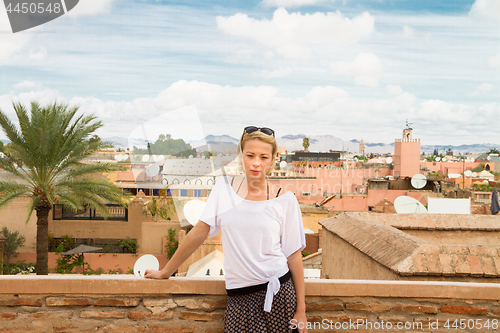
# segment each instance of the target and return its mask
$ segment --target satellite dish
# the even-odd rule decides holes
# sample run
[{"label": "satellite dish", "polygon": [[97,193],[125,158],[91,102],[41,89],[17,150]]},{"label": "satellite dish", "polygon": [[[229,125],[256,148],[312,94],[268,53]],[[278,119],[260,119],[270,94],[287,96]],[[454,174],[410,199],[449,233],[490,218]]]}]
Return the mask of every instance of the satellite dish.
[{"label": "satellite dish", "polygon": [[165,160],[165,159],[164,155],[158,155],[157,157],[157,161],[160,162]]},{"label": "satellite dish", "polygon": [[447,161],[447,160],[444,156],[442,159],[443,162]]},{"label": "satellite dish", "polygon": [[121,155],[115,155],[114,158],[116,161],[121,161]]},{"label": "satellite dish", "polygon": [[394,162],[393,161],[392,157],[388,157],[386,160],[386,163],[390,164],[390,163]]},{"label": "satellite dish", "polygon": [[427,181],[426,177],[422,174],[417,174],[413,176],[411,180],[411,184],[414,188],[419,189],[423,188],[426,185]]},{"label": "satellite dish", "polygon": [[464,172],[465,176],[468,177],[472,176],[473,173],[469,170],[468,170]]},{"label": "satellite dish", "polygon": [[286,167],[287,166],[287,162],[285,161],[281,161],[279,165],[280,165],[280,169],[281,167],[282,169]]},{"label": "satellite dish", "polygon": [[222,159],[220,158],[215,158],[214,161],[215,166],[220,166],[222,163]]},{"label": "satellite dish", "polygon": [[152,164],[150,164],[146,169],[146,175],[149,177],[154,177],[158,174],[160,170],[160,166],[158,164],[154,163]]},{"label": "satellite dish", "polygon": [[478,175],[478,173],[477,172],[473,172],[472,175],[473,177],[477,177]]},{"label": "satellite dish", "polygon": [[158,259],[154,256],[149,254],[147,254],[142,256],[135,262],[134,269],[134,275],[137,277],[144,277],[144,274],[147,269],[159,270],[159,263]]},{"label": "satellite dish", "polygon": [[434,159],[438,162],[441,161],[441,158],[439,156]]},{"label": "satellite dish", "polygon": [[427,210],[420,202],[413,198],[408,196],[398,196],[394,202],[394,206],[398,214],[424,213],[427,213]]},{"label": "satellite dish", "polygon": [[157,155],[151,155],[150,159],[155,162],[158,160],[158,159]]},{"label": "satellite dish", "polygon": [[491,157],[489,155],[487,158],[488,161],[491,161]]},{"label": "satellite dish", "polygon": [[183,208],[183,212],[186,219],[191,225],[195,226],[199,220],[204,209],[207,203],[200,200],[191,200],[186,203]]},{"label": "satellite dish", "polygon": [[189,157],[187,158],[192,159],[193,157],[193,155],[189,155]]},{"label": "satellite dish", "polygon": [[483,179],[483,183],[489,183],[489,181],[485,179],[484,181]]},{"label": "satellite dish", "polygon": [[143,163],[144,162],[148,162],[150,159],[149,155],[143,155],[142,158]]}]

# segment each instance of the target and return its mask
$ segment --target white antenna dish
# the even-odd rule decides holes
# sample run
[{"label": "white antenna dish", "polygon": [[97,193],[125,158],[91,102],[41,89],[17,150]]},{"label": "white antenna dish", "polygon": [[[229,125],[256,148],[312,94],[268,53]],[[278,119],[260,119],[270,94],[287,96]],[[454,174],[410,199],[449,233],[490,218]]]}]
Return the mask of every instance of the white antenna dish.
[{"label": "white antenna dish", "polygon": [[148,162],[150,159],[149,155],[143,155],[142,158],[143,163],[144,162]]},{"label": "white antenna dish", "polygon": [[193,155],[189,155],[189,157],[187,158],[192,159],[193,157]]},{"label": "white antenna dish", "polygon": [[392,157],[388,157],[386,160],[386,163],[390,164],[390,163],[394,162],[393,161]]},{"label": "white antenna dish", "polygon": [[467,177],[471,177],[473,173],[469,170],[468,170],[464,172],[465,176]]},{"label": "white antenna dish", "polygon": [[149,254],[147,254],[142,256],[135,262],[134,269],[134,275],[138,277],[144,277],[144,274],[147,269],[159,270],[159,263],[158,259],[154,256]]},{"label": "white antenna dish", "polygon": [[0,152],[0,158],[4,158],[5,154],[4,156],[4,153]]},{"label": "white antenna dish", "polygon": [[422,174],[417,174],[413,176],[411,180],[411,184],[414,188],[419,189],[423,188],[426,185],[427,181],[426,177]]},{"label": "white antenna dish", "polygon": [[123,161],[127,160],[129,156],[125,154],[118,154],[120,155],[115,155],[115,160],[119,161]]},{"label": "white antenna dish", "polygon": [[165,159],[164,155],[158,155],[157,158],[157,162],[160,162],[165,160]]},{"label": "white antenna dish", "polygon": [[420,202],[413,198],[408,196],[398,196],[394,202],[394,206],[398,214],[424,213],[427,213],[427,210]]},{"label": "white antenna dish", "polygon": [[151,155],[150,159],[155,162],[158,160],[158,159],[157,155]]},{"label": "white antenna dish", "polygon": [[183,212],[186,219],[191,225],[195,226],[199,220],[200,217],[207,203],[200,200],[191,200],[186,203],[183,208]]},{"label": "white antenna dish", "polygon": [[279,163],[281,169],[285,168],[287,166],[287,162],[285,161],[281,161],[280,164]]},{"label": "white antenna dish", "polygon": [[444,156],[442,159],[443,162],[446,162],[447,160]]},{"label": "white antenna dish", "polygon": [[149,177],[154,177],[158,174],[160,170],[160,166],[158,164],[154,163],[152,164],[150,164],[146,169],[146,175]]},{"label": "white antenna dish", "polygon": [[483,179],[483,183],[489,183],[489,181],[485,179],[484,181]]},{"label": "white antenna dish", "polygon": [[441,161],[441,158],[439,156],[434,159],[438,162]]},{"label": "white antenna dish", "polygon": [[478,175],[478,173],[477,172],[473,172],[472,175],[473,177],[477,177]]}]

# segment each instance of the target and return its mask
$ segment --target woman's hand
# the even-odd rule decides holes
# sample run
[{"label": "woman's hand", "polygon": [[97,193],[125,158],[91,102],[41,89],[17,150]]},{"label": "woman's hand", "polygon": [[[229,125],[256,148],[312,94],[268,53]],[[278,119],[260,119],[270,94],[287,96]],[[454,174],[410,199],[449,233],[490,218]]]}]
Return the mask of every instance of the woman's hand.
[{"label": "woman's hand", "polygon": [[293,323],[296,328],[291,332],[307,333],[308,332],[307,327],[307,320],[305,312],[296,312],[292,320]]},{"label": "woman's hand", "polygon": [[162,272],[157,270],[149,269],[148,268],[145,272],[144,277],[146,278],[159,279],[170,278],[167,276],[168,277],[163,277]]},{"label": "woman's hand", "polygon": [[206,239],[210,229],[209,225],[201,221],[199,221],[193,229],[187,234],[185,238],[179,246],[177,250],[162,270],[156,271],[158,270],[146,269],[144,276],[145,278],[160,279],[168,279],[178,268]]}]

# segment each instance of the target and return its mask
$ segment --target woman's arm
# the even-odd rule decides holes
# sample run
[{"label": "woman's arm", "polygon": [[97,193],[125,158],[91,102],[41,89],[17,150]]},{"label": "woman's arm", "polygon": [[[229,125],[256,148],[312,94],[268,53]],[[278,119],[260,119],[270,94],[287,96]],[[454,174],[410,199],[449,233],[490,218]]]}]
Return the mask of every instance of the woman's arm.
[{"label": "woman's arm", "polygon": [[297,300],[297,305],[295,314],[293,318],[294,319],[298,329],[298,332],[303,333],[307,333],[307,320],[306,315],[305,294],[305,290],[304,275],[302,259],[301,251],[297,250],[287,258],[288,262],[288,266],[291,272],[292,276],[293,283],[295,287],[296,294]]},{"label": "woman's arm", "polygon": [[165,266],[162,270],[158,271],[149,269],[145,271],[144,278],[154,278],[156,279],[169,278],[177,269],[206,239],[210,229],[209,225],[201,221],[199,221],[195,226],[186,236],[169,262]]}]

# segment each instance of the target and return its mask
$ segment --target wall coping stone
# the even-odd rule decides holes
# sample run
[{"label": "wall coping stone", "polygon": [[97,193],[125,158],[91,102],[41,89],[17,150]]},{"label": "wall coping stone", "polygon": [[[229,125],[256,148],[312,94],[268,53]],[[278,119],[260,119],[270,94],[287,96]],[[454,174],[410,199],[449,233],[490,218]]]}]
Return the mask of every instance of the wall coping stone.
[{"label": "wall coping stone", "polygon": [[[153,296],[169,294],[184,295],[226,295],[225,286],[223,278],[194,278],[178,277],[165,280],[154,280],[125,275],[95,276],[65,275],[51,275],[45,276],[27,275],[5,276],[0,276],[0,298],[4,295],[135,295],[149,295]],[[348,280],[319,279],[315,280],[305,280],[306,296],[341,297],[389,297],[412,298],[448,299],[500,300],[500,283],[494,283],[423,281],[354,280]]]}]

